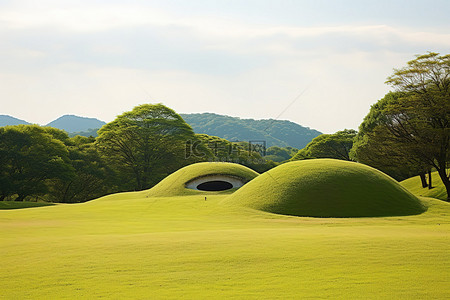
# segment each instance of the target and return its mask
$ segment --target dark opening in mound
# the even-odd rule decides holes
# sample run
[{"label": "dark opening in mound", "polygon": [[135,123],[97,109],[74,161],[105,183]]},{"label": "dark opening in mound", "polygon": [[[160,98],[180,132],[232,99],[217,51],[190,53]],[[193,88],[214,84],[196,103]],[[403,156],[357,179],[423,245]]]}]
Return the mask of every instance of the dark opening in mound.
[{"label": "dark opening in mound", "polygon": [[221,191],[230,189],[234,186],[230,183],[225,181],[215,180],[214,181],[210,181],[204,182],[198,185],[197,188],[198,190],[209,191]]}]

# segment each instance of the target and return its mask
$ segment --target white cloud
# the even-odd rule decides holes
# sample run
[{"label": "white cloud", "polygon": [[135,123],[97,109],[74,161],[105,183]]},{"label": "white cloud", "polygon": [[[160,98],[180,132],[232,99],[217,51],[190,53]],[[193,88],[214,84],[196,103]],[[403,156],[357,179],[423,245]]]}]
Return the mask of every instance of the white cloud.
[{"label": "white cloud", "polygon": [[162,102],[180,112],[196,112],[207,111],[244,117],[263,118],[277,117],[300,92],[309,86],[305,94],[280,117],[327,132],[333,132],[347,127],[356,128],[373,103],[384,95],[389,88],[382,83],[394,67],[400,67],[415,54],[430,50],[446,53],[450,52],[450,34],[441,30],[418,31],[412,28],[375,23],[371,25],[346,22],[320,26],[288,25],[281,22],[252,23],[241,16],[219,15],[214,14],[198,15],[147,5],[102,4],[96,0],[91,4],[77,5],[78,2],[45,1],[24,3],[13,1],[13,5],[3,7],[0,12],[0,38],[3,44],[0,50],[0,90],[1,112],[44,124],[64,113],[73,113],[108,120],[142,102]]}]

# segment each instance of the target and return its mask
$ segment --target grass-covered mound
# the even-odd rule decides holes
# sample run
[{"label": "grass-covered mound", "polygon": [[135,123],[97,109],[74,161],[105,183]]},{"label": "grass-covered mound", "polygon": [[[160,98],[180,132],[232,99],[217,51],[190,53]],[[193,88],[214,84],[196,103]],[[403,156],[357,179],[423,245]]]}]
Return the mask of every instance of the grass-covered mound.
[{"label": "grass-covered mound", "polygon": [[294,161],[279,166],[259,176],[229,197],[225,202],[273,213],[298,216],[321,217],[370,217],[412,215],[421,213],[427,210],[416,197],[410,193],[394,180],[383,173],[368,166],[356,163],[330,159],[313,159],[315,160]]},{"label": "grass-covered mound", "polygon": [[190,181],[197,178],[209,175],[227,175],[240,178],[245,182],[249,181],[259,175],[259,174],[249,168],[235,163],[219,162],[203,162],[186,166],[171,174],[149,190],[147,197],[154,197],[178,196],[187,195],[193,195],[217,193],[228,193],[231,191],[212,192],[200,191],[186,188],[185,184]]},{"label": "grass-covered mound", "polygon": [[423,188],[421,182],[419,175],[402,181],[400,184],[407,189],[412,193],[417,196],[431,197],[442,200],[447,200],[447,193],[444,185],[441,180],[437,171],[432,172],[432,189],[427,188],[429,187]]}]

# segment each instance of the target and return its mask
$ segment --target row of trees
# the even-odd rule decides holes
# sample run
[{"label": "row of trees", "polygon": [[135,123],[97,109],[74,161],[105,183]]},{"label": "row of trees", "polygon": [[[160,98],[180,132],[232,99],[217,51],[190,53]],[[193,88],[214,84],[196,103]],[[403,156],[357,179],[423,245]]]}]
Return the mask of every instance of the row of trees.
[{"label": "row of trees", "polygon": [[83,202],[112,192],[148,189],[172,172],[188,164],[203,161],[230,161],[245,165],[259,172],[263,172],[274,166],[274,162],[265,160],[257,149],[252,149],[249,143],[232,143],[227,140],[202,134],[195,134],[190,126],[175,112],[162,104],[146,104],[135,107],[132,111],[126,112],[101,128],[97,138],[78,136],[70,138],[66,132],[55,128],[30,125],[7,126],[0,129],[0,200],[9,199],[21,201],[28,197],[39,197],[47,201],[60,202]]},{"label": "row of trees", "polygon": [[21,201],[28,197],[35,197],[47,194],[46,200],[62,202],[77,202],[84,201],[88,198],[103,195],[107,190],[105,180],[111,172],[110,168],[101,158],[99,154],[93,146],[93,139],[84,137],[69,138],[65,132],[51,127],[42,127],[35,125],[17,125],[17,126],[0,127],[0,201],[13,196],[17,201]]},{"label": "row of trees", "polygon": [[441,56],[437,53],[430,53],[418,56],[402,69],[395,69],[393,75],[389,77],[386,83],[394,87],[395,91],[388,94],[371,107],[369,114],[365,117],[359,128],[359,132],[348,130],[341,131],[334,134],[318,136],[303,149],[301,149],[292,159],[303,159],[327,157],[348,160],[353,160],[370,165],[383,171],[398,179],[402,179],[415,175],[421,175],[423,186],[426,187],[425,175],[428,171],[430,179],[432,168],[437,171],[447,191],[448,198],[450,202],[450,180],[448,172],[450,160],[450,55]]}]

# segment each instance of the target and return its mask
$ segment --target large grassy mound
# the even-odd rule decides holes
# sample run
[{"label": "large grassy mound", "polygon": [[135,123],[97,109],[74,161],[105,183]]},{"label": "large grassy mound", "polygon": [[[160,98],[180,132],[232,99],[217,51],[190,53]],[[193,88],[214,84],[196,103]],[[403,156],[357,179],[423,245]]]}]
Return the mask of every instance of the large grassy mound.
[{"label": "large grassy mound", "polygon": [[228,175],[241,178],[245,181],[249,181],[259,175],[258,173],[244,166],[235,163],[217,162],[205,162],[189,165],[182,168],[168,176],[148,191],[147,197],[162,197],[171,196],[194,195],[220,193],[228,193],[231,191],[211,192],[200,191],[186,188],[185,184],[193,179],[209,175]]},{"label": "large grassy mound", "polygon": [[427,188],[422,188],[420,177],[418,176],[413,177],[400,182],[401,185],[407,189],[416,196],[420,196],[436,198],[442,200],[447,200],[447,195],[445,187],[440,178],[437,171],[432,173],[432,189]]},{"label": "large grassy mound", "polygon": [[427,210],[416,197],[410,193],[394,180],[383,173],[368,166],[356,163],[330,159],[316,159],[310,160],[290,162],[279,166],[261,175],[230,196],[225,202],[273,213],[299,216],[320,217],[370,217],[412,215],[421,213]]}]

